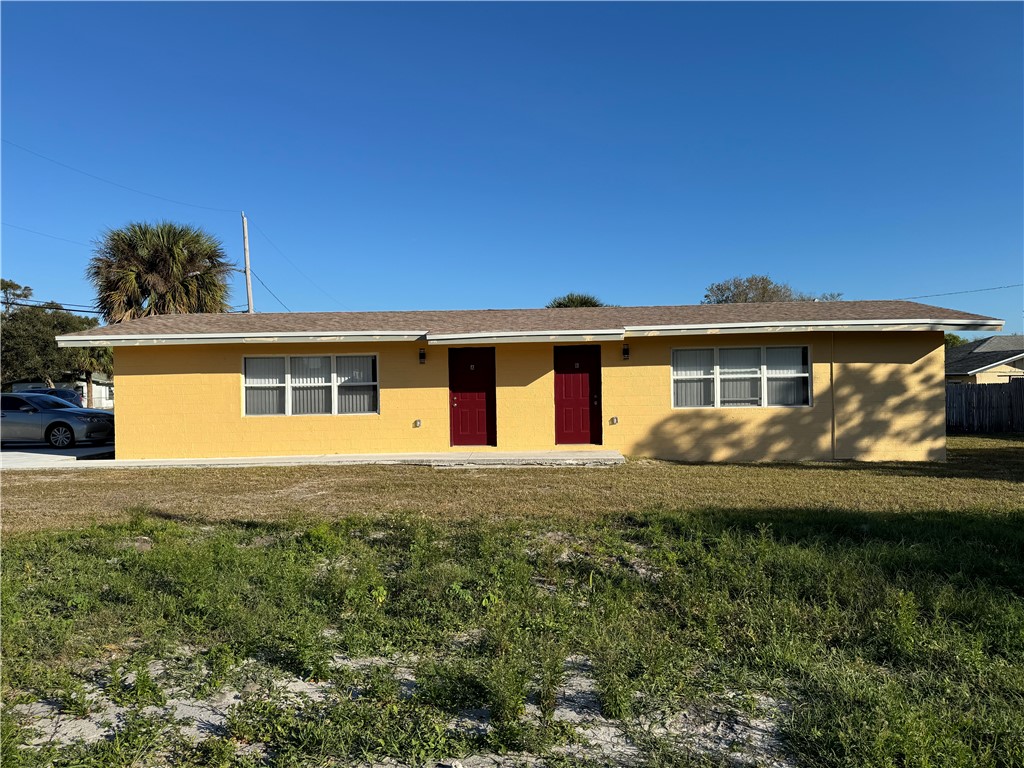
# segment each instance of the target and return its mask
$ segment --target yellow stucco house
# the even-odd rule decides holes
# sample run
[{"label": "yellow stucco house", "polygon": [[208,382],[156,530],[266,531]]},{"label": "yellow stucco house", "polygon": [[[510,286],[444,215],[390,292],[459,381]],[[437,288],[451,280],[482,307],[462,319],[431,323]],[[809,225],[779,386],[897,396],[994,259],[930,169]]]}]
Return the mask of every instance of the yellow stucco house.
[{"label": "yellow stucco house", "polygon": [[625,454],[691,461],[830,460],[942,460],[945,450],[943,332],[1001,329],[1001,320],[915,303],[890,300],[682,306],[462,311],[219,314],[154,316],[59,337],[60,346],[113,346],[117,397],[116,453],[119,459],[611,449]]}]

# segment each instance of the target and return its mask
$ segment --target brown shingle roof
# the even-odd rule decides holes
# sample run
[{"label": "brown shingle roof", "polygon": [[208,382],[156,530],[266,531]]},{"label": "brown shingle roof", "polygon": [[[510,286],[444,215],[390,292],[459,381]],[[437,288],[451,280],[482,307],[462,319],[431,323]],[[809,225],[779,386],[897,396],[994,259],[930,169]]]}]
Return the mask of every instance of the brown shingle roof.
[{"label": "brown shingle roof", "polygon": [[727,324],[804,323],[947,321],[1002,322],[988,317],[906,301],[859,301],[813,302],[788,302],[674,306],[381,312],[181,314],[153,316],[69,334],[61,338],[85,337],[180,336],[235,334],[258,335],[380,332],[441,335],[605,330],[655,326],[718,326]]}]

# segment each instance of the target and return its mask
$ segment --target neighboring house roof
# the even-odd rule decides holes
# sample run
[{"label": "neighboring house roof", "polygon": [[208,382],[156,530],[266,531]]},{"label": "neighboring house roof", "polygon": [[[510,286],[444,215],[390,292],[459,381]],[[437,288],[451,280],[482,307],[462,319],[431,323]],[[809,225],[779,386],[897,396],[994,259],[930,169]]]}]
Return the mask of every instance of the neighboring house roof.
[{"label": "neighboring house roof", "polygon": [[995,336],[947,349],[946,356],[946,376],[974,375],[999,366],[1011,363],[1024,358],[1024,336],[1017,334],[1015,335]]},{"label": "neighboring house roof", "polygon": [[520,342],[527,341],[615,340],[638,336],[824,330],[1001,330],[1003,320],[928,305],[902,301],[817,301],[678,306],[385,312],[295,313],[237,313],[157,315],[56,337],[60,346],[112,346],[208,343],[389,340],[425,340],[431,344]]}]

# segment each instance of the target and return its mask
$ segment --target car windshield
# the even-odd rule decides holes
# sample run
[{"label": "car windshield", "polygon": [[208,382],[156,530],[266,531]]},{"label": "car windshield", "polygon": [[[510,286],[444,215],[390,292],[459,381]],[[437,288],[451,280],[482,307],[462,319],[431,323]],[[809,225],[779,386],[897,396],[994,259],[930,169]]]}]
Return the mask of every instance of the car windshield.
[{"label": "car windshield", "polygon": [[44,394],[23,395],[31,404],[40,408],[54,409],[75,408],[73,404],[56,397]]}]

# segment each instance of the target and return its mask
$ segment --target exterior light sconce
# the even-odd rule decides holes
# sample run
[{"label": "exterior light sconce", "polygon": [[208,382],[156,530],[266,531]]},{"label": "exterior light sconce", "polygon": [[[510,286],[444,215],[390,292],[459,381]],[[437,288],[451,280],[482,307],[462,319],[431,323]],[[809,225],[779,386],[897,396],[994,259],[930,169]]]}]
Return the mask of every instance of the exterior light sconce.
[{"label": "exterior light sconce", "polygon": [[415,428],[419,428],[422,426],[422,422],[420,419],[416,419],[413,423],[413,427]]},{"label": "exterior light sconce", "polygon": [[610,424],[613,425],[617,425],[619,422],[618,416],[614,416],[610,418]]},{"label": "exterior light sconce", "polygon": [[419,364],[425,364],[426,360],[426,352],[425,348],[419,348],[418,355]]},{"label": "exterior light sconce", "polygon": [[630,350],[628,342],[627,344],[623,344],[622,351],[622,360],[630,360]]}]

